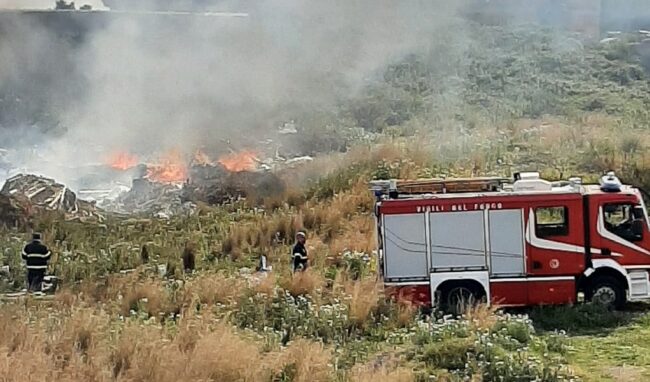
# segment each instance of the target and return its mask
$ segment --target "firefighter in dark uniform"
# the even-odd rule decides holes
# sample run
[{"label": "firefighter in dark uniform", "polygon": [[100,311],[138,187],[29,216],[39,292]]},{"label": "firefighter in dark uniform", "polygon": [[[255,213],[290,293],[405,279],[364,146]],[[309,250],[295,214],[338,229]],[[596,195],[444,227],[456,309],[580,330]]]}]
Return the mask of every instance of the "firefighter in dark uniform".
[{"label": "firefighter in dark uniform", "polygon": [[293,248],[292,253],[292,269],[294,273],[298,271],[305,271],[308,265],[308,261],[307,252],[305,246],[306,240],[306,236],[304,232],[301,231],[296,234],[296,243]]},{"label": "firefighter in dark uniform", "polygon": [[32,236],[32,241],[25,246],[22,252],[22,259],[26,262],[27,274],[27,283],[29,292],[40,292],[42,289],[42,285],[51,255],[49,250],[41,241],[41,235],[35,232]]}]

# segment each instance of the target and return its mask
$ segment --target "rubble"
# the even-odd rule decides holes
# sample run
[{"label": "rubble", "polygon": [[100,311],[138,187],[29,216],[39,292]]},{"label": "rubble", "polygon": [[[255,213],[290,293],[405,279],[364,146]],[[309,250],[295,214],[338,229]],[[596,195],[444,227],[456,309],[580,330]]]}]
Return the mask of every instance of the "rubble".
[{"label": "rubble", "polygon": [[295,157],[290,159],[285,162],[286,165],[293,168],[297,166],[298,165],[302,165],[313,161],[313,157],[309,156],[303,156],[299,157]]},{"label": "rubble", "polygon": [[210,204],[221,204],[239,198],[243,198],[252,196],[262,198],[279,194],[283,192],[285,188],[284,182],[273,172],[265,171],[247,171],[231,172],[218,165],[191,166],[189,180],[183,187],[183,196],[184,200],[198,201]]},{"label": "rubble", "polygon": [[[196,203],[203,203],[215,205],[226,203],[233,200],[252,196],[262,198],[278,194],[284,191],[285,187],[284,182],[275,174],[269,171],[230,171],[220,164],[194,164],[189,168],[188,179],[184,184],[164,183],[155,181],[145,177],[134,179],[130,190],[121,193],[117,198],[101,200],[100,205],[108,211],[126,214],[143,214],[161,218],[168,218],[172,216],[190,214],[196,210]],[[95,191],[98,198],[107,194],[109,190],[103,191]]]},{"label": "rubble", "polygon": [[55,211],[63,213],[67,220],[78,219],[82,220],[103,219],[94,204],[77,198],[75,194],[63,184],[57,183],[54,179],[28,174],[18,174],[8,179],[0,191],[3,198],[2,203],[5,209],[0,209],[0,219],[14,220],[13,216],[17,213],[24,217],[32,213],[42,211]]},{"label": "rubble", "polygon": [[175,215],[191,214],[197,206],[193,203],[182,199],[182,187],[175,184],[161,183],[150,180],[146,178],[133,179],[132,188],[113,200],[105,201],[102,205],[107,209],[113,212],[128,214],[145,214],[161,218],[168,218]]},{"label": "rubble", "polygon": [[253,198],[257,200],[281,194],[286,188],[285,183],[278,174],[312,161],[313,157],[305,156],[286,159],[277,155],[261,161],[250,152],[245,151],[221,157],[219,161],[212,162],[207,158],[197,158],[184,170],[184,179],[170,180],[151,176],[150,166],[142,164],[124,170],[106,165],[89,164],[79,168],[78,175],[70,180],[76,192],[52,179],[35,175],[20,174],[9,178],[0,192],[0,224],[15,226],[27,222],[34,209],[64,212],[68,219],[97,217],[100,210],[123,215],[136,214],[160,218],[191,214],[195,211],[197,203],[216,205],[243,198]]},{"label": "rubble", "polygon": [[20,226],[24,225],[27,214],[26,208],[17,201],[17,200],[6,195],[0,194],[0,226],[7,226],[11,227]]},{"label": "rubble", "polygon": [[619,39],[614,37],[607,37],[609,38],[605,38],[599,41],[601,42],[599,43],[604,44],[619,41]]},{"label": "rubble", "polygon": [[297,134],[298,132],[296,128],[295,122],[292,120],[289,122],[285,122],[282,126],[278,127],[278,133],[282,135],[293,134]]}]

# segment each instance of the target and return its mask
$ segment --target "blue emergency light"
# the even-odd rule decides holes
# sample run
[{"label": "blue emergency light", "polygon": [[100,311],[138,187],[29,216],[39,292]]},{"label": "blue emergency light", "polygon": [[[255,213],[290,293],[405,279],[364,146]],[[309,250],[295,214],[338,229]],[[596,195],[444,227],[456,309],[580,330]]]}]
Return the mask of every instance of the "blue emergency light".
[{"label": "blue emergency light", "polygon": [[603,192],[620,192],[622,185],[619,179],[616,177],[614,172],[610,171],[600,179],[600,187]]}]

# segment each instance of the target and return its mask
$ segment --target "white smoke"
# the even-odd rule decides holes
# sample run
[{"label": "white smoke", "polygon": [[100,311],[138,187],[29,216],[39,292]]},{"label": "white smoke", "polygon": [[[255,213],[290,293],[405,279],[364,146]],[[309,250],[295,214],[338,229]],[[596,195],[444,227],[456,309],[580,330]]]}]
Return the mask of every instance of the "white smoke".
[{"label": "white smoke", "polygon": [[[301,111],[330,110],[352,96],[388,64],[409,53],[426,49],[452,24],[457,3],[439,0],[399,2],[389,0],[327,1],[278,0],[271,2],[251,2],[239,9],[240,1],[222,2],[213,11],[245,12],[248,16],[169,15],[146,13],[117,13],[75,15],[73,20],[84,25],[85,32],[69,50],[55,41],[52,30],[37,24],[21,25],[22,45],[5,44],[13,52],[12,67],[35,63],[43,67],[31,69],[30,74],[50,73],[47,78],[57,78],[52,60],[61,50],[70,52],[61,71],[73,71],[75,75],[63,75],[64,81],[52,89],[44,82],[42,91],[52,95],[43,103],[62,104],[53,109],[67,131],[64,136],[39,142],[46,146],[38,152],[55,163],[51,165],[40,160],[22,162],[27,168],[50,174],[65,182],[76,173],[65,167],[100,161],[102,153],[125,150],[146,154],[177,147],[191,152],[196,146],[216,144],[225,140],[253,146],[280,122]],[[0,42],[0,61],[4,46]],[[0,74],[0,87],[5,69]]]}]

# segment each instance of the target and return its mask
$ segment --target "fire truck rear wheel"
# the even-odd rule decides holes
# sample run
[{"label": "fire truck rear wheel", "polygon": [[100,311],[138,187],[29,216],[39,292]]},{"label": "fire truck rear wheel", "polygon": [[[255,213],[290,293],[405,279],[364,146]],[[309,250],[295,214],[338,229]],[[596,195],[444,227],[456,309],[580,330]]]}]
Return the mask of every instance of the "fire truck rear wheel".
[{"label": "fire truck rear wheel", "polygon": [[604,277],[599,277],[592,282],[587,294],[587,299],[593,303],[619,309],[623,307],[625,303],[625,290],[617,280],[611,277],[602,276]]},{"label": "fire truck rear wheel", "polygon": [[463,314],[467,307],[474,306],[484,301],[484,293],[469,285],[455,285],[441,291],[441,307],[445,312],[455,314]]}]

